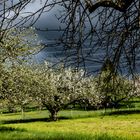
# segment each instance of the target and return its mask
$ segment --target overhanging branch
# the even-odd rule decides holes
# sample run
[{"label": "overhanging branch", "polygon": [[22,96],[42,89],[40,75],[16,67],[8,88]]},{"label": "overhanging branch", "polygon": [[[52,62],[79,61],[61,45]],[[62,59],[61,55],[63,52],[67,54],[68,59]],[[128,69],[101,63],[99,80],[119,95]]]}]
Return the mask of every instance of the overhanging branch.
[{"label": "overhanging branch", "polygon": [[117,10],[121,12],[125,12],[127,9],[132,3],[133,2],[135,1],[133,0],[116,0],[115,2],[112,0],[96,0],[98,1],[94,3],[92,0],[85,0],[87,7],[90,13],[94,12],[94,11],[100,7],[106,7],[115,8],[113,9]]}]

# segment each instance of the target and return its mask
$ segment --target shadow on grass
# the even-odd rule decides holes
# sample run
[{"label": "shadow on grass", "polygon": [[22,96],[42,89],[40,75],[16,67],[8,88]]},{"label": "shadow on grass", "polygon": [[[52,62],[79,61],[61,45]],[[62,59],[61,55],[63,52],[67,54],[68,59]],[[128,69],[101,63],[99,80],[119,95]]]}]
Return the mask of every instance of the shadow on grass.
[{"label": "shadow on grass", "polygon": [[140,114],[140,109],[137,109],[133,110],[118,110],[107,113],[109,115],[123,115],[136,114]]},{"label": "shadow on grass", "polygon": [[[79,116],[81,115],[70,117],[66,116],[68,117],[62,116],[58,117],[58,120],[63,120],[74,119],[87,118],[96,117],[100,117],[114,115],[123,115],[136,114],[140,114],[140,109],[137,109],[133,110],[121,110],[109,111],[108,113],[108,111],[98,115],[99,116],[95,116],[91,114],[92,115],[87,115],[81,116],[83,115]],[[1,124],[8,124],[23,123],[38,122],[52,122],[52,120],[48,118],[32,118],[28,119],[22,119],[10,120],[6,120],[0,121]]]},{"label": "shadow on grass", "polygon": [[[23,119],[9,120],[5,120],[0,122],[2,124],[11,124],[20,123],[24,123],[37,122],[52,122],[52,120],[48,118],[32,118],[30,119]],[[69,119],[71,118],[65,117],[58,117],[58,120],[64,120]]]},{"label": "shadow on grass", "polygon": [[27,130],[23,129],[22,129],[10,127],[0,126],[0,133],[5,132],[12,132],[16,131],[23,132]]}]

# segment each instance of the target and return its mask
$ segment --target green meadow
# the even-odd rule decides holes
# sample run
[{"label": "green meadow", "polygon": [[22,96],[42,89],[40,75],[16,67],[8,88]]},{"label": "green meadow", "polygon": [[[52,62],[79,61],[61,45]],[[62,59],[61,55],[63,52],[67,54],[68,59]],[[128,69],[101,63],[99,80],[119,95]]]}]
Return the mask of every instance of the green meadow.
[{"label": "green meadow", "polygon": [[26,112],[24,115],[24,119],[21,115],[21,113],[15,113],[1,114],[0,117],[0,140],[140,140],[140,110],[126,109],[128,110],[108,110],[90,111],[68,110],[61,111],[58,116],[59,116],[59,120],[55,122],[53,122],[49,121],[49,115],[47,111],[46,110],[42,111],[38,111]]}]

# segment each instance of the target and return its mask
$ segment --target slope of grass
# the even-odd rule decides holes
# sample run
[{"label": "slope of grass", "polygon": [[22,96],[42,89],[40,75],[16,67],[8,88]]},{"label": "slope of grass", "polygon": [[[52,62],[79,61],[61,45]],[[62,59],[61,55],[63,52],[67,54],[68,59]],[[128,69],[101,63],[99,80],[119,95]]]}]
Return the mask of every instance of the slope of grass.
[{"label": "slope of grass", "polygon": [[[113,136],[105,134],[101,134],[89,135],[81,133],[75,133],[63,132],[65,133],[57,132],[44,132],[46,133],[34,131],[29,131],[21,130],[18,128],[12,129],[14,128],[9,127],[3,127],[4,129],[5,130],[7,129],[7,131],[2,131],[0,131],[0,139],[3,140],[119,140],[117,139],[121,140],[125,139],[118,136]],[[13,130],[9,130],[9,128],[11,129]]]},{"label": "slope of grass", "polygon": [[[22,123],[13,123],[8,121],[11,120],[17,120],[21,118],[21,114],[4,114],[0,115],[0,121],[4,121],[8,120],[7,124],[1,124],[0,127],[0,140],[10,139],[9,140],[15,139],[19,140],[20,139],[32,139],[37,140],[35,139],[43,140],[47,139],[52,140],[92,140],[125,140],[139,140],[140,138],[140,114],[136,114],[137,112],[133,114],[131,113],[132,114],[127,113],[119,115],[118,114],[117,112],[112,115],[103,115],[103,111],[77,111],[71,110],[69,111],[61,111],[59,115],[62,119],[56,122],[48,122],[44,118],[49,115],[47,111],[31,112],[27,112],[25,116],[26,121],[22,121]],[[26,120],[27,120],[31,120],[27,122]]]}]

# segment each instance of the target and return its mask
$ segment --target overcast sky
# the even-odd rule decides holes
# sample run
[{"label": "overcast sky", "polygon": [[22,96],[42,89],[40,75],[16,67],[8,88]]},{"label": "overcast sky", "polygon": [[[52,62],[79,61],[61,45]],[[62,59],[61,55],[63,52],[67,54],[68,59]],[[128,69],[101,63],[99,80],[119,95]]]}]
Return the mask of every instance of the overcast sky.
[{"label": "overcast sky", "polygon": [[[43,13],[34,25],[36,27],[42,29],[58,29],[60,25],[61,27],[65,26],[59,22],[55,15],[60,15],[59,10],[61,10],[60,7],[56,6],[51,11]],[[56,48],[51,49],[48,47],[47,47],[37,55],[37,57],[40,62],[40,60],[42,61],[46,59],[47,59],[48,61],[53,60],[55,61],[59,59],[55,56],[59,56],[62,57],[62,53],[60,48],[59,47],[61,46],[54,47]],[[32,2],[26,6],[24,10],[23,9],[19,15],[20,19],[22,17],[28,16],[27,15],[35,12],[43,6],[46,1],[47,0],[32,0]],[[94,42],[96,43],[96,36],[94,36],[93,44],[90,46],[93,46],[94,48],[98,48],[99,51],[95,53],[89,53],[95,56],[88,56],[93,59],[94,59],[95,57],[95,61],[94,60],[92,60],[93,63],[86,62],[86,65],[92,69],[93,66],[98,67],[99,64],[98,64],[95,62],[101,59],[101,62],[105,57],[103,56],[105,56],[103,52],[106,52],[102,48],[107,48],[103,46],[101,49],[100,45],[95,47]],[[47,45],[51,43],[57,38],[59,37],[61,33],[59,32],[50,32],[46,31],[42,32],[41,31],[37,31],[39,38],[42,42],[42,43],[46,43]],[[13,3],[15,4],[15,3],[19,1],[20,0],[8,0],[7,2],[7,6]],[[92,19],[93,24],[96,24],[98,21],[98,16],[96,16],[96,19],[94,16],[94,20]],[[2,1],[4,0],[0,0],[0,15],[2,12]],[[14,11],[11,11],[10,15],[9,13],[6,14],[9,14],[9,18],[13,16],[14,15]],[[86,41],[87,44],[85,45],[86,47],[87,50],[89,46],[88,42],[90,41]],[[88,51],[83,50],[85,56],[86,52],[88,55]],[[89,26],[87,26],[86,25],[86,30],[83,31],[85,32],[87,31]],[[97,24],[97,28],[101,24]],[[1,15],[0,17],[0,21],[2,19]],[[53,1],[54,0],[49,0],[49,2]],[[110,20],[107,21],[111,22],[111,17]],[[87,24],[89,25],[88,21],[87,20]],[[47,10],[49,9],[45,9],[45,11]],[[98,13],[94,13],[95,15]],[[67,52],[70,53],[72,52]],[[91,15],[93,15],[92,13]],[[19,20],[18,18],[17,20]],[[17,22],[16,20],[15,22]],[[28,22],[27,24],[29,24]],[[100,51],[99,49],[100,47]]]},{"label": "overcast sky", "polygon": [[[61,8],[57,6],[58,7],[54,7],[52,11],[42,13],[40,17],[37,21],[33,26],[37,27],[35,28],[46,29],[55,29],[59,28],[60,24],[58,20],[55,15],[60,13],[57,11]],[[26,17],[26,16],[36,12],[37,11],[45,4],[46,0],[31,0],[33,1],[26,5],[26,6],[20,13],[18,18],[12,23],[15,24],[22,18],[20,17]],[[37,31],[37,32],[39,38],[42,42],[47,44],[53,41],[57,36],[57,39],[60,33],[58,32],[51,32],[41,31]],[[36,56],[40,56],[37,58],[43,58],[43,59],[48,57],[49,58],[53,56],[52,53],[50,55],[47,51],[47,49],[45,49]],[[11,6],[16,4],[20,0],[9,0],[6,2],[6,6],[8,7],[12,7]],[[11,18],[15,15],[15,11],[14,10],[10,10],[12,11],[6,13],[7,18]],[[3,0],[2,1],[0,0],[0,15],[4,14],[3,13]],[[2,16],[0,16],[0,20],[2,20]],[[46,11],[50,8],[46,8],[45,11]],[[27,25],[31,22],[29,22],[25,24]],[[53,0],[49,0],[50,3]],[[36,18],[38,15],[37,13]]]},{"label": "overcast sky", "polygon": [[[61,10],[60,7],[56,6],[51,11],[43,13],[37,21],[35,25],[34,26],[41,29],[59,29],[59,26],[63,26],[65,25],[61,24],[60,23],[56,17],[56,15],[60,15],[59,10]],[[60,46],[58,46],[56,47],[51,49],[48,47],[47,47],[42,51],[36,55],[37,59],[40,61],[46,60],[51,61],[57,61],[61,59],[60,57],[62,57],[63,58]],[[42,2],[39,1],[41,0],[35,0],[35,1],[29,4],[25,7],[25,9],[20,12],[19,18],[27,16],[27,15],[35,12],[43,6],[46,1],[47,0],[42,0]],[[39,38],[42,42],[48,44],[53,42],[53,40],[59,37],[61,33],[59,32],[50,32],[46,31],[40,32],[42,31],[37,31]],[[13,1],[14,3],[14,4],[20,0],[9,0],[8,2],[9,5],[13,3],[10,2]],[[91,69],[92,69],[93,65],[95,67],[98,65],[89,64],[89,62],[88,61],[86,65],[90,65]],[[10,19],[10,16],[13,16],[14,12],[15,11],[11,11],[11,13],[9,16]],[[102,57],[98,57],[100,58],[98,59],[103,58],[103,54]],[[44,9],[47,10],[49,9]],[[67,52],[70,53],[72,52]],[[49,0],[51,1],[53,0]]]},{"label": "overcast sky", "polygon": [[[42,30],[47,29],[55,29],[59,28],[60,24],[61,25],[56,17],[56,14],[59,14],[58,11],[60,7],[56,6],[58,7],[54,7],[51,11],[43,13],[42,13],[40,17],[34,25],[37,28],[44,29]],[[34,1],[26,6],[26,7],[20,14],[20,16],[27,16],[28,14],[29,12],[29,14],[34,13],[42,7],[46,1],[47,0],[42,0],[40,3],[40,0],[36,0]],[[38,36],[42,43],[48,44],[53,42],[55,38],[59,38],[58,37],[60,33],[61,32],[55,32],[41,31],[37,31]],[[51,61],[55,59],[54,56],[53,52],[55,52],[51,50],[51,53],[49,47],[47,50],[47,48],[45,49],[38,54],[37,53],[37,58],[42,61],[45,59],[50,60],[51,60]],[[45,11],[49,9],[50,8],[46,8]],[[53,0],[49,0],[51,1]],[[37,18],[37,15],[36,16]]]}]

